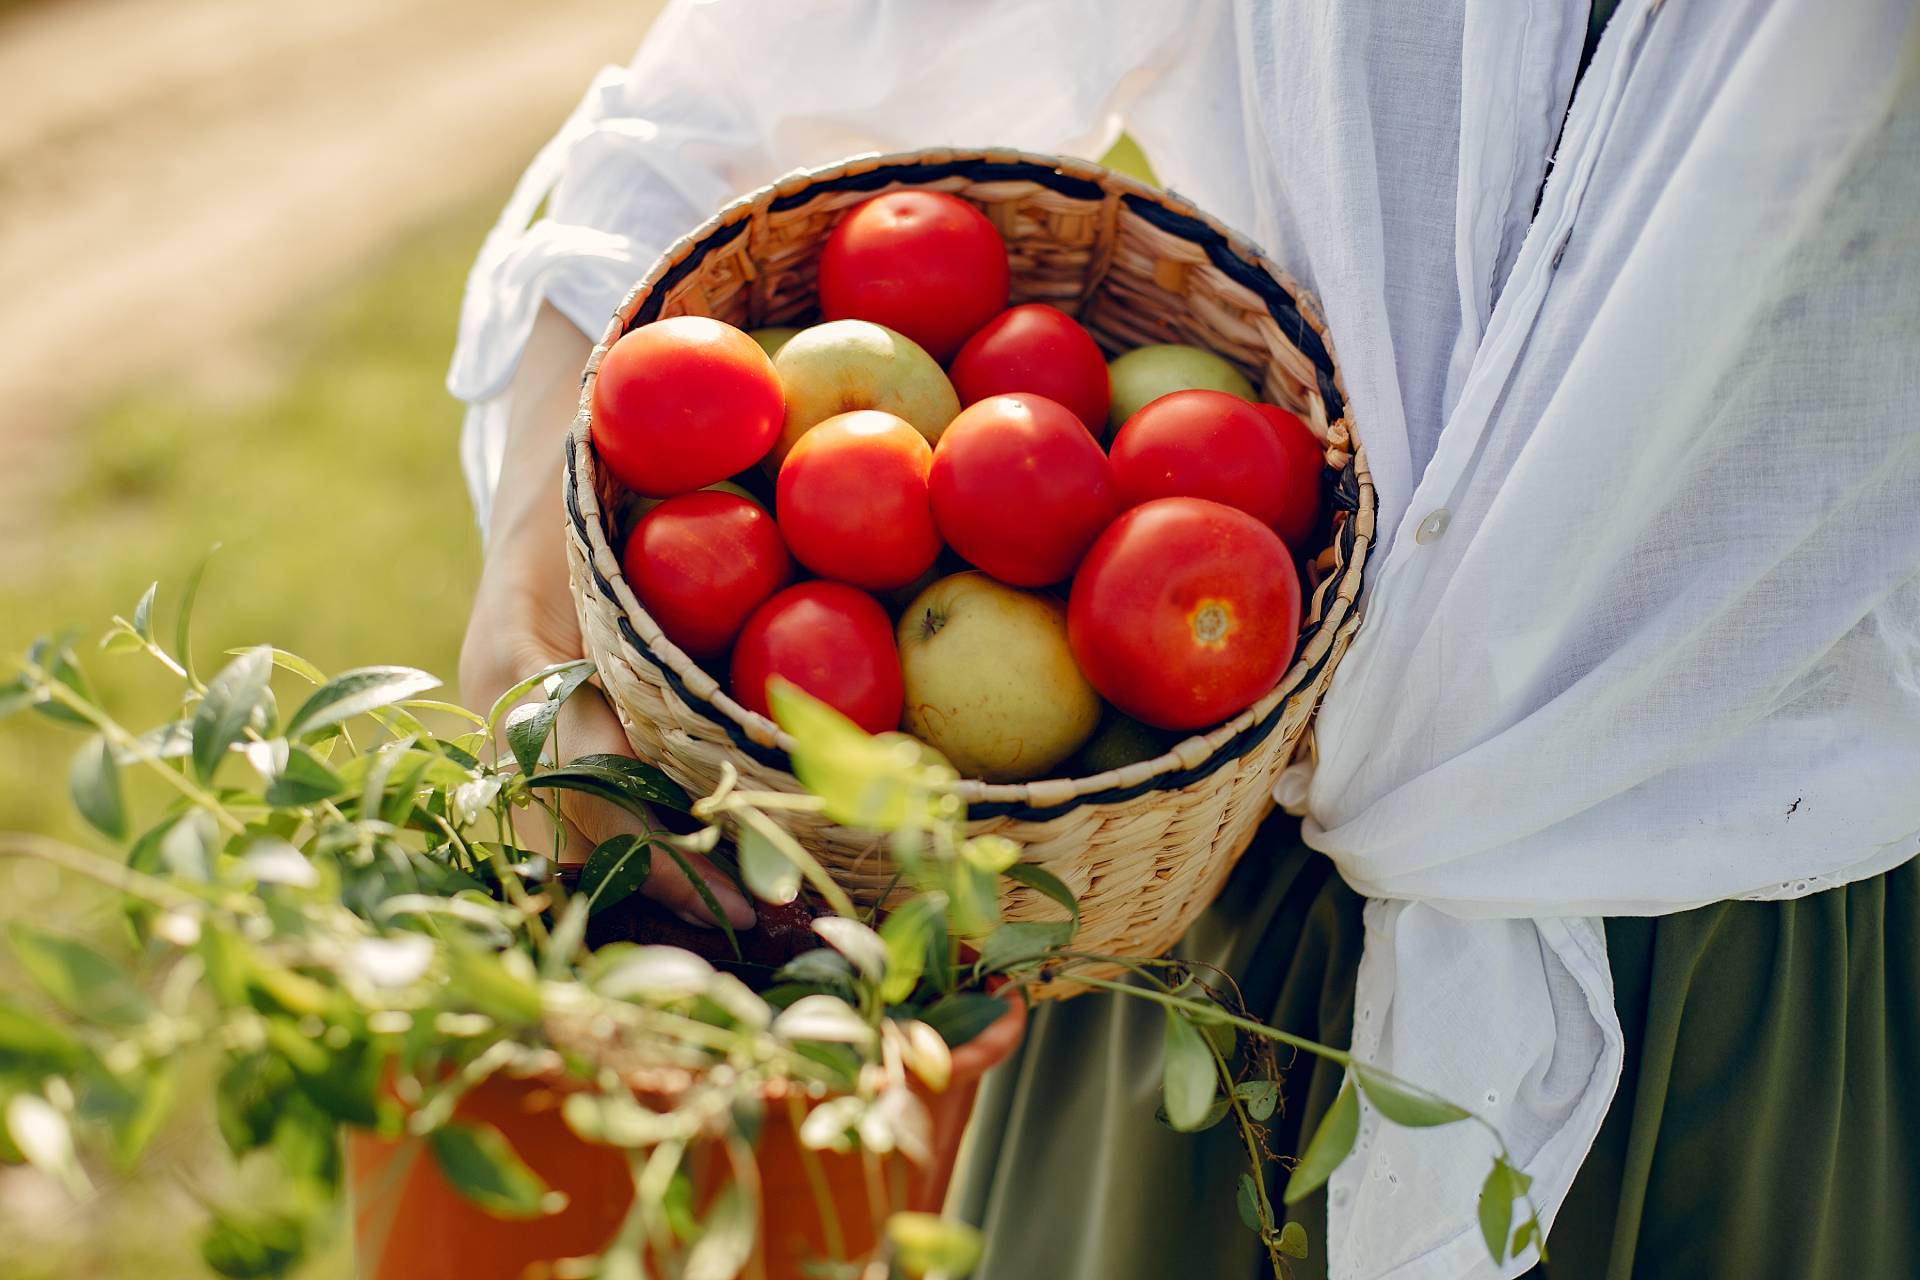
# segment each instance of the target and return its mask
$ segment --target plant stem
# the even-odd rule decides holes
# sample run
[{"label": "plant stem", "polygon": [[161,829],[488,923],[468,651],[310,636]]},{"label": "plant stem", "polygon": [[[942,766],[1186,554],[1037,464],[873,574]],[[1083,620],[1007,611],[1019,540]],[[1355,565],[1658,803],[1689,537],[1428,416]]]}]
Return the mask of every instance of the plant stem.
[{"label": "plant stem", "polygon": [[0,856],[25,857],[48,862],[100,882],[111,888],[145,898],[156,905],[194,910],[208,909],[212,904],[165,881],[136,870],[122,863],[55,840],[24,833],[0,832]]},{"label": "plant stem", "polygon": [[[1352,1066],[1354,1061],[1349,1053],[1227,1012],[1218,1005],[1185,999],[1129,984],[1087,975],[1073,975],[1072,981],[1097,988],[1136,996],[1208,1020],[1224,1023],[1258,1036],[1284,1043],[1343,1065]],[[1381,1072],[1382,1078],[1392,1078]]]}]

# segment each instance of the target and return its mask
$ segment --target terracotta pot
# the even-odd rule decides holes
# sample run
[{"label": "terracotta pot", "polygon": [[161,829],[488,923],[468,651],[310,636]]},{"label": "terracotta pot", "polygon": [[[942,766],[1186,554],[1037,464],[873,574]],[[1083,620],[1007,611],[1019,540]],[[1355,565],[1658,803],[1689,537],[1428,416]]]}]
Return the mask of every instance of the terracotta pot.
[{"label": "terracotta pot", "polygon": [[[568,1199],[565,1210],[547,1217],[512,1220],[496,1218],[463,1196],[443,1178],[420,1139],[384,1139],[361,1130],[348,1133],[346,1152],[355,1228],[357,1269],[360,1280],[541,1280],[554,1260],[596,1253],[616,1233],[632,1201],[632,1183],[622,1152],[578,1138],[560,1116],[563,1088],[551,1082],[495,1076],[469,1092],[454,1112],[457,1118],[495,1126],[529,1166]],[[939,1211],[982,1076],[1011,1055],[1025,1033],[1026,1007],[1012,1000],[1008,1014],[954,1053],[949,1087],[936,1095],[913,1083],[933,1118],[933,1159],[923,1167],[893,1156],[884,1162],[885,1185],[905,1188],[905,1199],[891,1208]],[[787,1104],[769,1104],[755,1154],[762,1189],[759,1264],[768,1280],[798,1278],[804,1262],[830,1255]],[[882,1226],[872,1215],[862,1158],[822,1152],[816,1155],[827,1180],[848,1255],[856,1258],[872,1247]]]}]

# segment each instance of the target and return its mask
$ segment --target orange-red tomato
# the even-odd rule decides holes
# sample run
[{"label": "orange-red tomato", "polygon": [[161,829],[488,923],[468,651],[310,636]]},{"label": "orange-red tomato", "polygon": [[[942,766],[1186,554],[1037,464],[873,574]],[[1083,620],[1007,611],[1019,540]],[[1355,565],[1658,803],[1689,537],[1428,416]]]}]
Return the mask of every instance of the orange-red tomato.
[{"label": "orange-red tomato", "polygon": [[745,332],[708,317],[681,316],[650,323],[621,336],[606,353],[593,384],[591,434],[600,459],[625,486],[645,496],[664,497],[699,489],[753,466],[776,442],[785,416],[781,385],[764,350]]},{"label": "orange-red tomato", "polygon": [[761,605],[749,619],[734,646],[731,671],[732,694],[742,705],[761,714],[769,714],[766,685],[776,674],[841,712],[870,733],[896,729],[904,708],[903,680],[891,620],[883,608],[868,594],[841,583],[811,580],[786,588]]},{"label": "orange-red tomato", "polygon": [[1082,671],[1101,694],[1130,716],[1162,729],[1195,730],[1227,720],[1269,692],[1283,675],[1296,647],[1302,600],[1297,575],[1286,547],[1268,526],[1240,510],[1203,499],[1178,497],[1153,500],[1123,513],[1093,545],[1074,580],[1069,603],[1069,642]]},{"label": "orange-red tomato", "polygon": [[1296,554],[1304,552],[1319,523],[1324,472],[1326,467],[1325,447],[1307,424],[1296,415],[1279,406],[1262,403],[1254,406],[1271,424],[1287,456],[1287,465],[1283,474],[1286,497],[1282,505],[1282,514],[1273,527]]},{"label": "orange-red tomato", "polygon": [[825,320],[853,318],[874,322],[908,336],[944,364],[969,337],[1007,304],[1011,274],[1005,245],[996,229],[974,206],[959,198],[939,191],[896,191],[867,200],[844,217],[829,236],[818,263],[818,298]]},{"label": "orange-red tomato", "polygon": [[1276,430],[1256,406],[1224,391],[1192,389],[1174,392],[1151,401],[1129,418],[1115,435],[1110,451],[1123,506],[1133,506],[1157,498],[1175,496],[1206,498],[1244,511],[1270,527],[1287,516],[1293,466]]},{"label": "orange-red tomato", "polygon": [[987,323],[968,340],[953,361],[949,374],[963,405],[970,405],[993,395],[1029,391],[1065,405],[1097,437],[1105,432],[1112,393],[1106,361],[1094,339],[1079,323],[1055,307],[1037,302],[1010,308]]},{"label": "orange-red tomato", "polygon": [[993,577],[1017,586],[1040,586],[1067,579],[1118,509],[1113,469],[1097,442],[1071,410],[1041,395],[1021,393],[992,396],[965,409],[946,428],[933,454],[930,484],[933,511],[940,533],[958,554]]},{"label": "orange-red tomato", "polygon": [[912,582],[932,565],[942,546],[933,518],[928,487],[932,450],[922,435],[906,420],[880,410],[857,410],[827,419],[804,433],[783,462],[775,485],[778,524],[794,557],[817,574],[871,590],[889,590]]},{"label": "orange-red tomato", "polygon": [[755,503],[731,493],[704,490],[668,499],[637,520],[623,551],[623,571],[640,602],[671,641],[694,658],[710,659],[725,651],[754,609],[792,578],[792,563],[772,516]]}]

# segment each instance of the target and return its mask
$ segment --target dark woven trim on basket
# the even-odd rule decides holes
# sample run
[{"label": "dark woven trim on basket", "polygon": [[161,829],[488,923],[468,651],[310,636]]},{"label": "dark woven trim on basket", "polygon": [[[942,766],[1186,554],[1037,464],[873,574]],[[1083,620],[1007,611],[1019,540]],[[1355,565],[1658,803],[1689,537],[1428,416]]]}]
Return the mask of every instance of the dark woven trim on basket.
[{"label": "dark woven trim on basket", "polygon": [[[1285,698],[1266,715],[1230,739],[1197,766],[1159,774],[1138,784],[1090,793],[1053,806],[1037,807],[1001,802],[970,804],[970,818],[1006,817],[1021,821],[1043,822],[1085,805],[1120,803],[1151,792],[1182,789],[1205,778],[1254,749],[1270,735],[1288,706]],[[783,750],[753,741],[741,726],[717,711],[710,701],[693,693],[679,675],[650,649],[623,611],[617,622],[626,644],[660,673],[682,702],[722,729],[739,749],[762,764],[792,774],[790,755]],[[579,505],[577,467],[573,448],[566,448],[566,505],[569,519],[583,545],[591,545],[586,518]],[[589,556],[587,566],[604,598],[618,600],[615,588]],[[1353,520],[1344,523],[1340,534],[1343,563],[1351,558],[1355,534]],[[1331,645],[1299,683],[1300,687],[1310,686],[1333,654]],[[1296,652],[1317,633],[1324,620],[1317,620],[1297,639]],[[1355,475],[1350,463],[1342,481]],[[1357,498],[1357,482],[1351,487]]]},{"label": "dark woven trim on basket", "polygon": [[847,190],[876,190],[897,181],[913,181],[921,184],[955,176],[981,181],[1032,181],[1072,198],[1099,202],[1106,195],[1102,187],[1091,180],[1073,177],[1049,166],[1031,163],[982,160],[958,160],[938,164],[912,163],[889,165],[814,183],[803,190],[773,200],[771,211],[779,212],[804,205],[824,191]]}]

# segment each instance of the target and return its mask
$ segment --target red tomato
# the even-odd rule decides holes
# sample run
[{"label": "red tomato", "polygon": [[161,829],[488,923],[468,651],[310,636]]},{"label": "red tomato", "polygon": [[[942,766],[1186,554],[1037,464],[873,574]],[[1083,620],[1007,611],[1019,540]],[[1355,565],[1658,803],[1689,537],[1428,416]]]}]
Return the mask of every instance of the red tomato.
[{"label": "red tomato", "polygon": [[723,653],[754,609],[792,578],[792,564],[773,517],[753,501],[725,492],[705,490],[670,498],[645,514],[635,525],[623,551],[623,570],[638,599],[671,641],[696,659],[709,659]]},{"label": "red tomato", "polygon": [[845,216],[832,232],[820,256],[817,287],[822,316],[827,320],[851,318],[872,321],[908,336],[944,364],[971,334],[1006,306],[1011,275],[1005,245],[996,229],[972,204],[939,191],[895,191],[866,201]]},{"label": "red tomato", "polygon": [[1101,694],[1130,716],[1162,729],[1195,730],[1225,721],[1268,693],[1285,673],[1294,651],[1300,624],[1301,596],[1297,575],[1286,547],[1270,528],[1241,511],[1203,499],[1180,497],[1153,500],[1123,513],[1092,547],[1076,576],[1069,601],[1069,642],[1082,671]]},{"label": "red tomato", "polygon": [[958,554],[996,579],[1018,586],[1041,586],[1066,579],[1119,509],[1113,469],[1098,443],[1071,411],[1044,396],[1023,393],[992,396],[967,408],[948,425],[934,451],[930,481],[932,508],[940,533]]},{"label": "red tomato", "polygon": [[1284,476],[1286,496],[1280,517],[1272,527],[1297,554],[1304,552],[1319,523],[1323,478],[1326,465],[1325,446],[1302,419],[1285,409],[1275,405],[1261,403],[1254,406],[1272,425],[1288,459]]},{"label": "red tomato", "polygon": [[962,403],[967,406],[994,394],[1033,392],[1065,405],[1098,438],[1105,430],[1112,396],[1106,360],[1092,336],[1072,318],[1049,304],[1031,303],[1007,309],[970,337],[953,361],[949,374]]},{"label": "red tomato", "polygon": [[803,434],[781,466],[775,489],[778,524],[795,558],[819,575],[874,590],[894,589],[915,580],[932,565],[942,546],[933,518],[927,482],[933,453],[925,438],[905,420],[880,410],[859,410],[826,419]]},{"label": "red tomato", "polygon": [[1243,510],[1270,527],[1286,516],[1294,466],[1271,423],[1252,404],[1226,392],[1192,389],[1170,393],[1148,403],[1129,418],[1115,435],[1110,450],[1123,506],[1133,506],[1155,498],[1174,496],[1206,498]]},{"label": "red tomato", "polygon": [[699,489],[754,465],[777,441],[784,418],[784,398],[771,362],[759,344],[741,330],[707,317],[681,316],[650,323],[621,336],[604,356],[591,392],[592,437],[600,459],[626,487],[645,496],[664,497]]},{"label": "red tomato", "polygon": [[767,681],[776,674],[840,711],[868,732],[879,733],[897,728],[904,708],[903,680],[891,620],[883,608],[869,595],[842,583],[812,580],[788,587],[761,605],[749,618],[734,647],[731,672],[733,696],[748,709],[768,715]]}]

